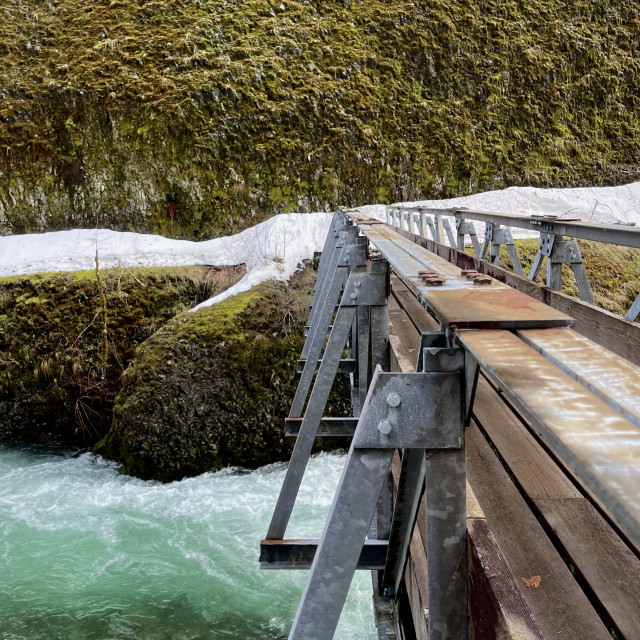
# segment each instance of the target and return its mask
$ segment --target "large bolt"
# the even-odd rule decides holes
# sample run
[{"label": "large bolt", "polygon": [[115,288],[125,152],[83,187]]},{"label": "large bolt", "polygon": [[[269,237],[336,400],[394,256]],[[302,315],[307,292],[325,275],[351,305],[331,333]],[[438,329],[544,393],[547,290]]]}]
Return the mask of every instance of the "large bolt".
[{"label": "large bolt", "polygon": [[350,297],[354,300],[357,299],[357,293],[353,292]]},{"label": "large bolt", "polygon": [[387,403],[390,407],[397,408],[401,403],[401,399],[400,395],[394,392],[393,392],[388,395],[387,399]]},{"label": "large bolt", "polygon": [[379,423],[378,428],[379,432],[383,435],[387,435],[391,432],[392,428],[392,427],[391,423],[387,420],[383,420]]}]

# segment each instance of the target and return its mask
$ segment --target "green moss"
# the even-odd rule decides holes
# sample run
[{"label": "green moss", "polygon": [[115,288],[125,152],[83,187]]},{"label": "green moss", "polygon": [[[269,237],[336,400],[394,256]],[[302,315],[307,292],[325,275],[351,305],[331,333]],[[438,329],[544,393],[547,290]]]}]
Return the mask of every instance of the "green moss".
[{"label": "green moss", "polygon": [[[113,426],[108,435],[94,448],[94,452],[122,462],[124,471],[139,477],[169,481],[228,465],[253,467],[288,458],[291,445],[282,439],[283,426],[297,385],[296,361],[303,343],[302,330],[311,297],[314,274],[308,269],[294,276],[291,283],[266,283],[207,308],[175,318],[141,346],[134,361],[125,374],[123,387],[116,403]],[[338,411],[342,416],[348,411],[343,386],[338,385],[326,412]]]},{"label": "green moss", "polygon": [[473,4],[465,0],[428,2],[269,2],[265,0],[169,2],[157,0],[60,0],[45,7],[40,0],[7,0],[0,27],[0,79],[4,93],[0,113],[0,226],[13,232],[100,225],[202,238],[237,230],[279,211],[324,209],[376,200],[388,201],[454,195],[515,184],[562,185],[620,183],[639,177],[640,129],[637,10],[631,0],[559,2],[496,0]]},{"label": "green moss", "polygon": [[[223,290],[241,276],[241,270],[212,269],[204,267],[153,269],[110,269],[101,271],[102,296],[99,289],[95,271],[31,275],[0,279],[0,439],[87,446],[103,436],[110,426],[114,399],[121,385],[121,374],[133,357],[136,348],[172,317],[199,302]],[[105,317],[107,333],[103,333]]]}]

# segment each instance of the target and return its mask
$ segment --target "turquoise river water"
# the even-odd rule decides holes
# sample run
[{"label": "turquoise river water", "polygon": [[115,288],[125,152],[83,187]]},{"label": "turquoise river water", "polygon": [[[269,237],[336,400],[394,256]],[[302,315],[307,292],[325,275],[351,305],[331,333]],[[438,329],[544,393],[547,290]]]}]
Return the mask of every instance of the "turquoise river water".
[{"label": "turquoise river water", "polygon": [[[280,640],[286,638],[308,572],[304,571],[259,571],[258,544],[265,533],[285,471],[284,465],[274,465],[251,472],[227,470],[165,485],[126,477],[117,466],[86,453],[75,457],[68,451],[0,446],[0,640],[100,640],[105,639],[176,640]],[[286,537],[319,537],[345,457],[323,454],[312,459]],[[373,640],[376,636],[372,614],[370,573],[357,573],[335,638],[354,640]]]}]

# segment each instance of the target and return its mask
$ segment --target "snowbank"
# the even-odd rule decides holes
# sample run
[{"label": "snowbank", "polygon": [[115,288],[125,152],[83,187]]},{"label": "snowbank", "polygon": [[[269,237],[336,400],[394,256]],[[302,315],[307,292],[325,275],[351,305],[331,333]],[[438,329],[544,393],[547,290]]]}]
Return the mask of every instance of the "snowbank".
[{"label": "snowbank", "polygon": [[[242,292],[267,279],[287,280],[302,260],[312,257],[313,252],[321,249],[331,220],[330,213],[282,214],[235,235],[203,242],[173,240],[159,236],[117,232],[103,229],[65,231],[31,235],[0,237],[0,276],[24,274],[47,271],[81,270],[94,268],[97,249],[100,267],[184,266],[197,264],[220,265],[246,264],[247,273],[237,284],[222,294],[205,302],[201,306],[213,304],[231,295]],[[568,189],[542,189],[530,187],[516,187],[445,200],[427,200],[397,204],[438,208],[458,208],[526,215],[552,215],[576,218],[595,223],[640,222],[640,182],[617,187],[591,187]],[[362,213],[385,221],[385,205],[366,205],[358,208]],[[514,236],[525,237],[533,232],[514,232]],[[477,229],[480,235],[482,225],[478,224]]]}]

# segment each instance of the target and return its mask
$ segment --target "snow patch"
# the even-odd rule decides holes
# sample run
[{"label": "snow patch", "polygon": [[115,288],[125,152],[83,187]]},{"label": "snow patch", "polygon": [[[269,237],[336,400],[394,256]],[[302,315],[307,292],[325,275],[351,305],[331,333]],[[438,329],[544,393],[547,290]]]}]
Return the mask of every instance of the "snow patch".
[{"label": "snow patch", "polygon": [[[311,258],[314,252],[322,249],[332,216],[328,213],[294,213],[279,215],[235,235],[202,242],[169,239],[161,236],[111,231],[106,229],[65,231],[0,237],[0,277],[41,272],[86,270],[95,268],[95,257],[97,249],[100,267],[135,267],[209,265],[217,266],[246,264],[247,273],[241,280],[225,292],[201,304],[197,308],[214,304],[232,295],[243,292],[266,280],[288,280],[303,260]],[[588,187],[569,189],[542,189],[530,187],[515,187],[444,200],[426,200],[395,204],[433,208],[456,208],[524,215],[551,215],[575,218],[594,223],[640,223],[640,182],[617,187]],[[386,205],[375,204],[358,207],[359,212],[376,219],[386,221]],[[526,237],[536,233],[514,230],[515,237]],[[479,236],[484,225],[478,224]]]}]

